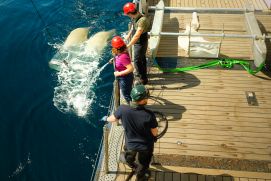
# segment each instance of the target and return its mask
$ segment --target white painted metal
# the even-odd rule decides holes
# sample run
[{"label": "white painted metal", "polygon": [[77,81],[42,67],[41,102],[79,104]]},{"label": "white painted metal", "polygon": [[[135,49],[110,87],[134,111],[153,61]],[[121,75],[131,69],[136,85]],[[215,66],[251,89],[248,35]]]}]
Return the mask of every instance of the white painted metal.
[{"label": "white painted metal", "polygon": [[[264,63],[266,59],[267,51],[266,45],[264,39],[254,39],[253,43],[252,44],[252,48],[254,59],[254,63],[256,67],[260,67],[262,63]],[[261,36],[262,34],[262,33],[257,22],[257,20],[254,13],[246,13],[245,16],[247,28],[247,31],[254,35],[255,36]]]},{"label": "white painted metal", "polygon": [[191,36],[210,37],[214,37],[231,38],[248,38],[257,40],[262,39],[260,40],[267,39],[271,39],[271,36],[254,35],[250,35],[234,34],[223,34],[225,33],[217,34],[209,34],[197,33],[199,34],[191,33],[192,34],[186,33],[182,33],[166,32],[161,32],[158,34],[150,32],[149,31],[149,35],[153,36],[157,36],[161,35],[166,36]]},{"label": "white painted metal", "polygon": [[[243,8],[202,8],[186,7],[165,7],[164,10],[178,11],[183,12],[208,12],[208,13],[212,12],[216,12],[227,13],[227,12],[234,13],[242,13],[249,12],[253,11],[253,9]],[[149,10],[157,10],[157,6],[149,6]]]},{"label": "white painted metal", "polygon": [[156,7],[157,7],[157,11],[156,9],[153,21],[152,28],[150,32],[150,36],[151,35],[148,42],[149,43],[149,47],[152,55],[152,57],[156,57],[157,50],[160,42],[160,33],[162,29],[164,13],[164,4],[163,0],[160,0]]},{"label": "white painted metal", "polygon": [[271,9],[271,0],[265,0],[265,2],[268,8]]}]

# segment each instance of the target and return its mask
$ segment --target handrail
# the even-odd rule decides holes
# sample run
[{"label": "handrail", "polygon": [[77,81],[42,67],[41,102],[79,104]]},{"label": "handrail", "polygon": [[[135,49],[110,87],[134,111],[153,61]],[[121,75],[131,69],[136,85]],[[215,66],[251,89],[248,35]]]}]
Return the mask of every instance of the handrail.
[{"label": "handrail", "polygon": [[250,35],[234,34],[227,34],[223,33],[219,34],[215,34],[197,33],[182,33],[168,32],[164,32],[156,33],[148,32],[149,35],[153,36],[157,36],[161,35],[166,36],[183,36],[200,37],[214,37],[231,38],[247,38],[254,39],[258,40],[271,39],[271,36],[267,36],[263,35],[263,36],[254,35]]},{"label": "handrail", "polygon": [[[235,13],[241,13],[250,12],[254,12],[254,10],[253,9],[243,8],[202,8],[186,7],[165,7],[164,10],[178,11],[185,12],[197,12],[204,13],[202,12],[210,13],[214,12],[215,13],[221,12],[222,13],[228,12]],[[160,9],[155,6],[149,6],[148,9],[151,10],[157,10]]]},{"label": "handrail", "polygon": [[[113,111],[117,110],[117,109],[120,105],[120,90],[118,81],[116,77],[115,78],[113,85],[113,101],[114,99],[113,104],[114,102],[113,107],[114,108]],[[115,58],[113,58],[113,64],[114,70],[116,70],[115,65]]]},{"label": "handrail", "polygon": [[[109,125],[107,124],[105,124],[103,128],[103,136],[101,140],[101,144],[99,145],[103,145],[103,148],[101,150],[99,147],[97,158],[99,157],[100,158],[99,162],[96,167],[97,167],[96,170],[95,179],[93,180],[98,180],[99,174],[101,170],[98,170],[98,166],[102,164],[103,159],[101,158],[104,156],[104,168],[103,168],[106,174],[109,172],[108,160],[109,158],[109,145],[108,141],[109,133]],[[110,101],[109,107],[107,115],[108,116],[114,111],[115,111],[120,104],[119,97],[120,99],[119,92],[118,82],[116,78],[115,79],[113,84],[113,88],[112,95]],[[105,155],[100,154],[103,152],[104,154]],[[93,179],[93,176],[90,178]]]}]

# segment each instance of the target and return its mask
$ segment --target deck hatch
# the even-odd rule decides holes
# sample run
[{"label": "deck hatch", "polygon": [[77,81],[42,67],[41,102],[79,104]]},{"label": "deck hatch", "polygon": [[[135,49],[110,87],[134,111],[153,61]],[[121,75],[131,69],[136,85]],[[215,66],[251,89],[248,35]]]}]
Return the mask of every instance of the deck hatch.
[{"label": "deck hatch", "polygon": [[246,91],[246,96],[248,104],[248,105],[253,106],[258,106],[258,103],[255,92]]}]

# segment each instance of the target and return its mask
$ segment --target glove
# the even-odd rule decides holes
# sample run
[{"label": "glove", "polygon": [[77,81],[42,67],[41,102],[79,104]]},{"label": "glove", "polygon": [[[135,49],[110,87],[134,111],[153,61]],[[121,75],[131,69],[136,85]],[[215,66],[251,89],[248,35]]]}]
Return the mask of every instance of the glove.
[{"label": "glove", "polygon": [[107,122],[107,120],[108,116],[104,116],[99,120],[102,122]]}]

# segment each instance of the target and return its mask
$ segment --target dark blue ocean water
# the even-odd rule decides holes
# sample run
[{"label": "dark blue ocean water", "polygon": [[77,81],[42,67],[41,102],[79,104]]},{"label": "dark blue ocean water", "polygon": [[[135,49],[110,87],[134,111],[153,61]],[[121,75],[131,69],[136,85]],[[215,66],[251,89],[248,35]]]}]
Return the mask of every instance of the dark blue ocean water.
[{"label": "dark blue ocean water", "polygon": [[[113,68],[109,65],[101,71],[93,85],[89,88],[95,95],[89,107],[88,115],[81,117],[73,112],[63,112],[56,108],[53,101],[55,87],[59,85],[57,77],[57,72],[50,69],[48,63],[57,50],[54,45],[63,43],[69,32],[76,28],[90,26],[91,30],[90,34],[104,30],[117,29],[117,35],[127,30],[128,18],[122,15],[122,6],[126,1],[120,0],[33,0],[42,18],[38,16],[30,0],[0,0],[0,7],[0,88],[0,181],[12,180],[25,181],[86,181],[90,180],[99,145],[102,137],[102,125],[97,120],[107,113],[112,90],[113,74]],[[99,60],[98,69],[104,65],[110,57],[110,47],[108,46]],[[48,26],[46,31],[44,23]]]}]

